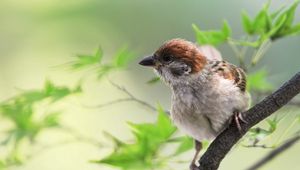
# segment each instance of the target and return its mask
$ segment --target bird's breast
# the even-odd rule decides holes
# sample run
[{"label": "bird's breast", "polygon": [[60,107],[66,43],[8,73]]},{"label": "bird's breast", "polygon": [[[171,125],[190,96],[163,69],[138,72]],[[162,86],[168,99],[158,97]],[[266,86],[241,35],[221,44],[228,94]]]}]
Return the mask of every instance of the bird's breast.
[{"label": "bird's breast", "polygon": [[247,108],[248,103],[248,99],[246,94],[242,93],[236,88],[232,86],[222,84],[222,86],[216,86],[212,87],[208,86],[203,86],[197,89],[189,87],[176,89],[178,91],[173,91],[171,112],[171,116],[175,124],[181,129],[196,139],[204,139],[211,138],[217,135],[225,126],[232,115],[234,110],[243,111]]}]

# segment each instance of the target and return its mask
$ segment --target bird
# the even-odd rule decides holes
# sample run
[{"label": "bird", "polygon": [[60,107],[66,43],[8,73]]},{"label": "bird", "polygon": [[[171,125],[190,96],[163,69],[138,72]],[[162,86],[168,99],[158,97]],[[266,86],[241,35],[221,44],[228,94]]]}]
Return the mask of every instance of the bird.
[{"label": "bird", "polygon": [[195,154],[190,165],[191,170],[197,169],[196,160],[202,148],[202,140],[212,140],[226,128],[231,121],[235,121],[238,130],[241,130],[240,121],[246,122],[243,118],[241,113],[249,108],[250,95],[246,90],[246,75],[243,69],[228,62],[223,60],[219,51],[210,45],[200,46],[192,42],[182,39],[176,38],[165,42],[151,55],[142,59],[139,64],[143,66],[152,67],[165,84],[170,87],[172,93],[170,115],[172,122],[176,125],[178,129],[194,139],[195,143]]}]

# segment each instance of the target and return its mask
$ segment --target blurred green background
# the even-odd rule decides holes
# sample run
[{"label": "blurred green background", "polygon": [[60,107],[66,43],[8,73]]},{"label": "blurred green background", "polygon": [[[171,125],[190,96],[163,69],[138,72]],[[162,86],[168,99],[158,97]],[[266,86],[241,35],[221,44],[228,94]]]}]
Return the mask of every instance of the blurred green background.
[{"label": "blurred green background", "polygon": [[[195,23],[202,29],[217,29],[221,27],[223,19],[227,19],[233,30],[233,37],[239,37],[242,33],[241,18],[240,14],[242,9],[247,10],[253,17],[266,1],[258,0],[231,0],[223,1],[185,0],[167,0],[163,1],[155,0],[149,1],[127,0],[122,1],[112,0],[79,0],[75,1],[39,0],[18,1],[14,0],[0,0],[0,101],[4,100],[19,93],[23,90],[41,88],[45,80],[49,79],[59,85],[74,86],[82,76],[88,76],[90,73],[72,72],[59,65],[69,62],[77,54],[89,54],[94,52],[99,46],[103,49],[105,60],[109,59],[117,50],[125,45],[138,56],[126,71],[112,73],[109,77],[119,84],[124,86],[137,97],[154,105],[158,102],[167,109],[170,104],[170,90],[161,83],[152,86],[144,83],[154,75],[151,70],[142,68],[137,65],[137,61],[144,56],[151,53],[161,44],[165,41],[174,38],[184,38],[191,41],[195,41],[195,35],[190,24]],[[56,106],[64,111],[62,118],[63,124],[72,127],[81,133],[99,140],[109,145],[109,141],[104,137],[102,131],[107,131],[121,139],[128,140],[132,137],[126,122],[153,122],[156,118],[156,113],[151,113],[146,109],[135,103],[121,103],[114,106],[97,109],[82,107],[86,105],[95,105],[113,100],[124,95],[109,84],[105,78],[101,81],[87,81],[83,86],[84,94],[73,97],[69,100]],[[112,151],[108,148],[101,149],[79,141],[50,148],[29,160],[24,165],[10,168],[18,170],[109,170],[113,167],[89,163],[89,160],[99,159]],[[257,68],[265,67],[269,74],[268,78],[276,87],[288,79],[299,70],[300,66],[299,46],[300,42],[300,36],[293,36],[273,43],[270,49]],[[270,150],[257,148],[253,149],[238,147],[231,152],[221,165],[222,170],[241,169],[247,167]],[[300,169],[298,164],[300,143],[281,155],[278,159],[267,165],[264,169],[286,169],[293,170]],[[59,132],[59,130],[50,130],[38,136],[38,141],[46,144],[71,138],[67,134]],[[230,62],[237,63],[231,50],[226,46],[219,46],[224,58]],[[285,4],[290,4],[294,1],[286,1],[274,0],[271,4],[271,9],[276,9]],[[300,7],[296,12],[295,22],[300,22]],[[176,169],[187,169],[186,164],[179,164]],[[285,109],[285,113],[300,112],[294,109]],[[193,153],[192,151],[185,154],[185,158],[189,158]],[[2,123],[0,128],[4,129],[9,125]],[[282,125],[283,129],[287,125]]]}]

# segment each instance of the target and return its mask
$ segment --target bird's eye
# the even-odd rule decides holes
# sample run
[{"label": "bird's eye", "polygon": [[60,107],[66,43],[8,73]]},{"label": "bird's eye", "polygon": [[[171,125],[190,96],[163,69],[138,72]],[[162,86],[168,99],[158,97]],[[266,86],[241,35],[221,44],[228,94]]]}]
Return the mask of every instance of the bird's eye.
[{"label": "bird's eye", "polygon": [[173,59],[171,55],[164,55],[162,58],[163,62],[168,63],[170,63],[172,60]]}]

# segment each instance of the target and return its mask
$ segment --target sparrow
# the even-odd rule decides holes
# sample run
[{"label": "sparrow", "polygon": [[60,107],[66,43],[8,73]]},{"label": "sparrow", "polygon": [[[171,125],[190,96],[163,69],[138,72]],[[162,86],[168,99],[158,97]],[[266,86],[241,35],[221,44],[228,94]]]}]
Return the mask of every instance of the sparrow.
[{"label": "sparrow", "polygon": [[177,127],[195,140],[195,146],[196,152],[190,165],[190,169],[197,169],[195,162],[202,147],[201,141],[206,140],[212,140],[225,129],[232,120],[235,120],[238,129],[241,130],[240,124],[240,120],[244,121],[240,113],[246,110],[249,106],[249,95],[246,90],[246,76],[244,71],[240,68],[230,63],[223,60],[220,53],[212,46],[199,46],[193,43],[183,39],[173,39],[166,42],[155,51],[153,55],[146,57],[138,63],[144,66],[152,67],[164,82],[170,87],[172,92],[170,116],[172,120]]}]

